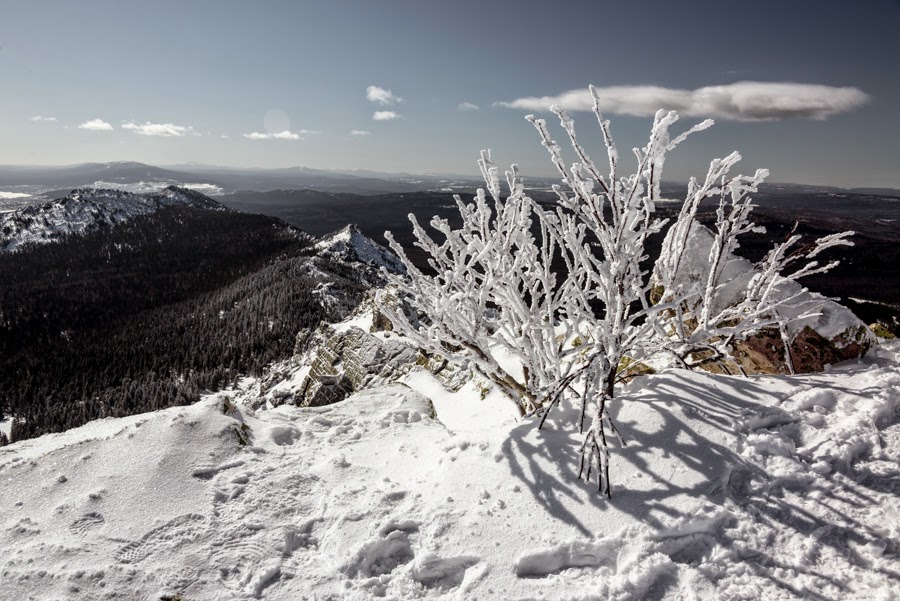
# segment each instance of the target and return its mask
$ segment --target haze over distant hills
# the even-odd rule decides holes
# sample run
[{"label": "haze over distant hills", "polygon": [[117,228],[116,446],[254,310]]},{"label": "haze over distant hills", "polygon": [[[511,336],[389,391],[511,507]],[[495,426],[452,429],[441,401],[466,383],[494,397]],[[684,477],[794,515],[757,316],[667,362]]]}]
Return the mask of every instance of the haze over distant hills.
[{"label": "haze over distant hills", "polygon": [[[483,182],[476,175],[391,173],[366,170],[332,170],[314,169],[301,166],[271,169],[230,167],[198,164],[180,164],[161,167],[130,161],[107,162],[62,166],[0,166],[0,195],[25,194],[47,197],[58,192],[60,196],[72,189],[87,187],[115,188],[133,192],[145,192],[161,189],[171,185],[178,185],[216,196],[241,191],[310,190],[366,195],[420,191],[471,192]],[[802,193],[850,193],[900,197],[900,190],[889,188],[844,188],[787,183],[770,183],[762,185],[761,192]],[[525,177],[528,190],[548,191],[558,178]],[[683,183],[669,182],[667,192],[677,198],[683,191]]]},{"label": "haze over distant hills", "polygon": [[228,194],[240,190],[264,191],[302,189],[313,189],[344,193],[371,194],[463,187],[470,189],[476,185],[475,177],[468,178],[464,176],[395,174],[364,171],[328,171],[298,167],[271,169],[236,168],[204,165],[179,165],[165,168],[134,162],[123,161],[107,163],[89,163],[58,167],[36,166],[0,166],[0,192],[50,196],[54,193],[61,195],[71,189],[87,187],[116,188],[132,192],[147,192],[173,185],[178,185],[214,195]]}]

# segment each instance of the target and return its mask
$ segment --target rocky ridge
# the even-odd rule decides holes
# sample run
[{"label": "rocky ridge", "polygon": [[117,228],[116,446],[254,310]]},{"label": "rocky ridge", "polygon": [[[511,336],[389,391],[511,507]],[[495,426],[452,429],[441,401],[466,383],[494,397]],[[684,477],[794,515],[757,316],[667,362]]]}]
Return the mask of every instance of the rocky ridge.
[{"label": "rocky ridge", "polygon": [[0,252],[12,252],[27,244],[40,244],[58,241],[67,236],[87,233],[101,227],[115,225],[142,215],[151,214],[166,206],[184,206],[223,211],[230,209],[204,195],[186,188],[171,186],[158,192],[139,194],[117,190],[87,188],[73,190],[68,196],[37,206],[32,206],[0,216]]}]

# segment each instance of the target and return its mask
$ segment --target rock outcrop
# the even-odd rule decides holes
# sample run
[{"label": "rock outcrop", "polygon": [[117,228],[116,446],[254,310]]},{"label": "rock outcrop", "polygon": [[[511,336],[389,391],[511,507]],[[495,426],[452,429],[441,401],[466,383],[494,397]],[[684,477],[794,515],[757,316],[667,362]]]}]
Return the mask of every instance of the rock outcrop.
[{"label": "rock outcrop", "polygon": [[340,329],[325,326],[314,335],[308,354],[311,361],[309,371],[289,401],[300,406],[321,406],[338,402],[358,391],[396,381],[416,367],[424,368],[437,376],[451,389],[458,389],[465,381],[464,372],[441,357],[428,356],[400,341],[373,335],[356,326],[344,327]]},{"label": "rock outcrop", "polygon": [[295,404],[303,406],[322,406],[342,400],[354,392],[372,385],[376,381],[388,381],[401,372],[401,367],[415,362],[417,353],[414,349],[397,341],[383,340],[354,326],[339,331],[326,327],[318,338],[323,341],[316,346],[309,372],[294,399]]},{"label": "rock outcrop", "polygon": [[[783,337],[777,328],[766,329],[733,344],[733,354],[739,365],[728,363],[705,364],[704,368],[714,372],[735,373],[789,373],[792,365],[794,373],[808,373],[821,371],[826,365],[863,356],[877,340],[869,328],[846,307],[817,293],[806,290],[794,281],[783,281],[775,291],[780,299],[792,299],[777,307],[778,314],[786,323],[787,350]],[[686,252],[679,269],[679,278],[704,283],[708,278],[710,267],[708,256],[713,243],[713,232],[696,222],[691,231]],[[722,279],[723,284],[717,295],[712,313],[741,301],[748,284],[758,271],[749,260],[733,255],[727,261]]]}]

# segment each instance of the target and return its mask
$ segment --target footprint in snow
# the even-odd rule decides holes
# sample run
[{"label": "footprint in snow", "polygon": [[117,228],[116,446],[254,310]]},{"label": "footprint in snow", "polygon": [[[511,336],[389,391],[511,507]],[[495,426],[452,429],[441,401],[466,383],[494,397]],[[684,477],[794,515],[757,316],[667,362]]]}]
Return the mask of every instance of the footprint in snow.
[{"label": "footprint in snow", "polygon": [[300,429],[292,426],[275,426],[270,431],[270,436],[272,441],[279,446],[292,446],[302,437],[302,433]]},{"label": "footprint in snow", "polygon": [[123,546],[114,554],[115,559],[122,563],[137,563],[156,553],[169,552],[184,544],[198,540],[207,532],[206,518],[198,514],[185,514],[151,530],[138,539]]},{"label": "footprint in snow", "polygon": [[429,554],[416,559],[411,571],[412,578],[427,588],[439,589],[446,591],[462,584],[467,570],[480,562],[480,557],[463,555],[444,558]]},{"label": "footprint in snow", "polygon": [[211,544],[216,549],[209,561],[218,568],[220,583],[230,590],[247,592],[257,597],[280,573],[286,536],[282,532],[282,543],[275,540],[275,533],[260,524],[243,524],[221,532]]},{"label": "footprint in snow", "polygon": [[235,460],[215,466],[204,466],[196,468],[192,471],[192,476],[202,480],[207,480],[211,479],[218,474],[223,471],[244,465],[244,460]]},{"label": "footprint in snow", "polygon": [[547,548],[527,551],[520,555],[515,564],[515,574],[520,578],[541,578],[569,568],[584,567],[597,567],[610,561],[609,550],[592,543],[576,541],[572,541]]},{"label": "footprint in snow", "polygon": [[69,530],[74,534],[79,535],[84,535],[89,531],[102,525],[105,521],[103,515],[97,512],[91,512],[85,514],[71,523],[69,526]]},{"label": "footprint in snow", "polygon": [[418,525],[415,521],[390,522],[380,529],[377,536],[364,543],[352,558],[339,569],[350,578],[369,578],[389,574],[399,567],[410,563],[415,557],[410,538],[412,534],[418,532]]}]

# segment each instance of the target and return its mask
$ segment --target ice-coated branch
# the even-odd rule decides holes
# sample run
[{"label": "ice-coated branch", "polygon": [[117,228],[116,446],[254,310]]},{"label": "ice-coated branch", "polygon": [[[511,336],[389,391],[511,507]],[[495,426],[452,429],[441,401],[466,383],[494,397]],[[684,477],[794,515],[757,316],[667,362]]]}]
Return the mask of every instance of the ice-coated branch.
[{"label": "ice-coated branch", "polygon": [[[398,330],[422,349],[468,365],[508,394],[523,415],[541,408],[557,383],[563,380],[576,365],[564,359],[576,351],[564,343],[573,337],[573,322],[561,320],[577,303],[589,303],[584,276],[561,279],[551,266],[555,256],[567,257],[559,242],[584,245],[583,231],[564,227],[564,216],[536,218],[542,211],[525,193],[515,164],[505,175],[509,194],[505,200],[501,198],[500,179],[489,152],[484,151],[478,163],[493,202],[479,189],[471,205],[456,198],[463,226],[453,231],[445,220],[434,218],[430,226],[442,236],[442,242],[435,241],[410,214],[416,244],[428,254],[428,263],[434,274],[425,274],[414,266],[389,232],[384,235],[407,268],[407,275],[392,277],[392,284],[400,303],[392,304],[381,298],[382,309]],[[522,370],[510,369],[508,361],[497,360],[502,356],[515,358]],[[550,234],[566,230],[565,238]]]}]

